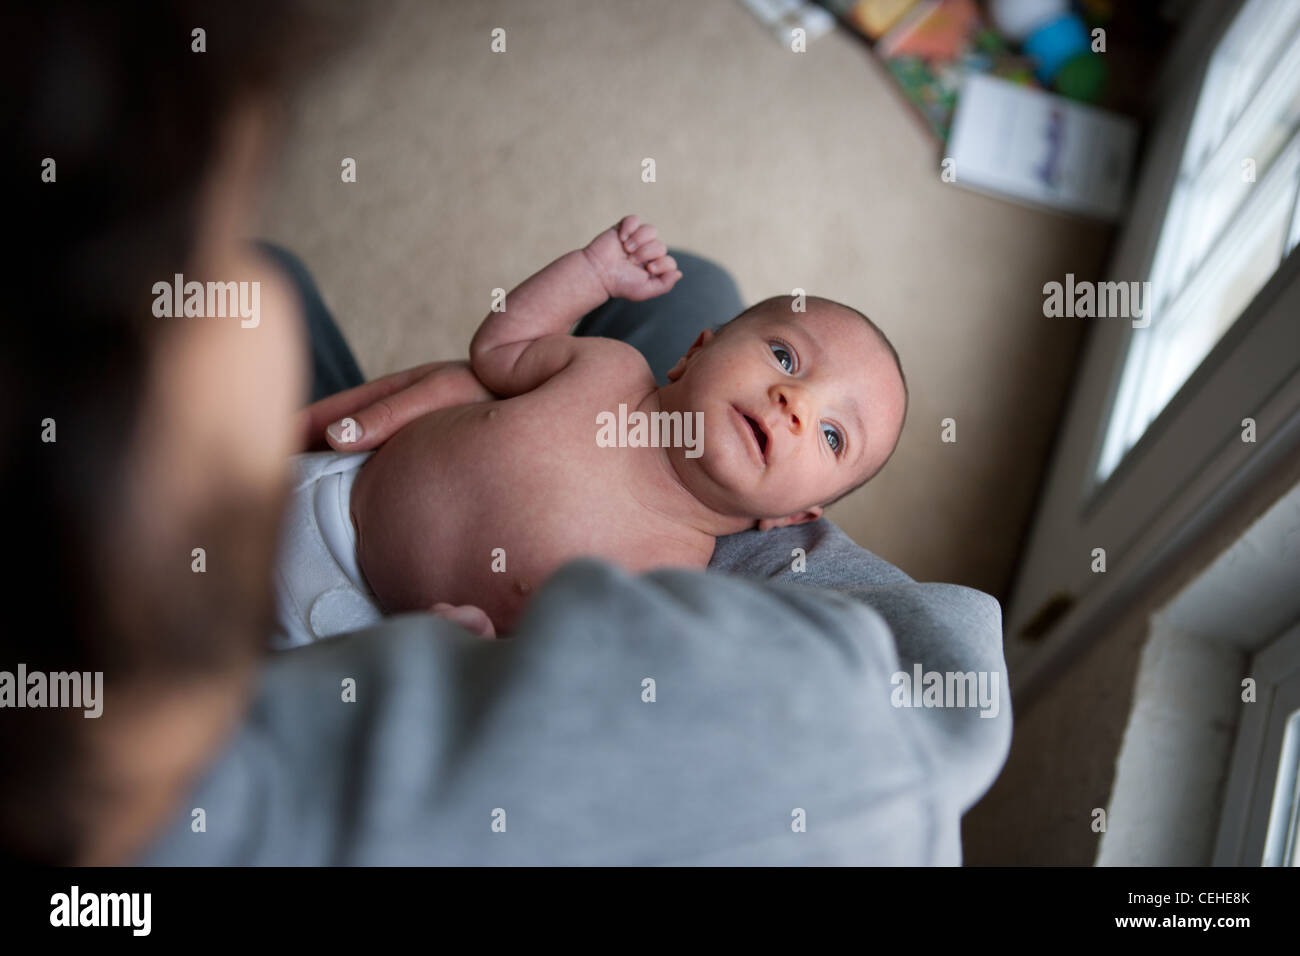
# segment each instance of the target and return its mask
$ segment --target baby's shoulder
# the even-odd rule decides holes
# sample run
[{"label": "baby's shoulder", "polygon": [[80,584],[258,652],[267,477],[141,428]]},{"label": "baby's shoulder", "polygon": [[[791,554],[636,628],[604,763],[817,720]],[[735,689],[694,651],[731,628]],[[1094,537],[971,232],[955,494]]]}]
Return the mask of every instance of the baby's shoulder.
[{"label": "baby's shoulder", "polygon": [[590,382],[607,381],[625,386],[639,384],[642,378],[653,386],[654,377],[643,355],[634,347],[617,339],[581,336],[573,337],[574,359],[561,374]]}]

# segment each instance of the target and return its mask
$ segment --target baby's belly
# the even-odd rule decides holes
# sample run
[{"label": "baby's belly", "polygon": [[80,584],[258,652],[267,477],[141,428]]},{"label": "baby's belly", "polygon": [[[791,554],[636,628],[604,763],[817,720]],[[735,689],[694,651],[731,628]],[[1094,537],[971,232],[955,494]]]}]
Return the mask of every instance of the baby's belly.
[{"label": "baby's belly", "polygon": [[428,609],[439,602],[482,606],[500,630],[509,630],[524,604],[554,571],[574,557],[596,555],[636,571],[664,564],[692,563],[685,555],[668,553],[637,517],[633,500],[622,493],[619,461],[595,445],[593,428],[572,432],[536,426],[537,417],[513,400],[444,409],[411,424],[381,448],[363,469],[353,490],[352,507],[358,527],[361,567],[383,608],[390,613]]}]

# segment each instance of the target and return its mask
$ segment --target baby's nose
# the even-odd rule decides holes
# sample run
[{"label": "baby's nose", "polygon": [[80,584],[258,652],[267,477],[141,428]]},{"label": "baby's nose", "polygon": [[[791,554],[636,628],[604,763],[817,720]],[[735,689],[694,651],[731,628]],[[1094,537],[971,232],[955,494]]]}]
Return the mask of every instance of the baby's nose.
[{"label": "baby's nose", "polygon": [[809,406],[808,396],[802,387],[788,383],[781,383],[773,386],[769,391],[769,395],[774,404],[778,405],[791,430],[797,434],[802,431],[808,420],[807,410]]}]

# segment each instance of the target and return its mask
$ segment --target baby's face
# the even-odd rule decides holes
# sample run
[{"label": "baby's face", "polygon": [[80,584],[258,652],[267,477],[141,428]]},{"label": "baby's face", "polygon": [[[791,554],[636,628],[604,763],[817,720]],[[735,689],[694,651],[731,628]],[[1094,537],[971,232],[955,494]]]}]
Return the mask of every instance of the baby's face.
[{"label": "baby's face", "polygon": [[716,335],[706,332],[674,371],[661,393],[661,409],[704,412],[703,455],[674,461],[681,478],[698,499],[722,513],[762,519],[791,516],[827,502],[860,483],[889,456],[901,428],[905,400],[902,382],[889,349],[862,318],[847,309],[809,302],[807,313],[792,313],[786,299],[727,326]]}]

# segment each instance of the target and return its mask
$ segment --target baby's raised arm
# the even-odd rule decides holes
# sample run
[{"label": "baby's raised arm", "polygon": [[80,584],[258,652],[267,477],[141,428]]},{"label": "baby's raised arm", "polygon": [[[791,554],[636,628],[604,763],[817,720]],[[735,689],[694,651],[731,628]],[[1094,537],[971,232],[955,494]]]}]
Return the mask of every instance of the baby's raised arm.
[{"label": "baby's raised arm", "polygon": [[575,321],[613,296],[639,302],[668,292],[682,275],[652,226],[629,215],[613,227],[601,233],[584,248],[566,254],[534,274],[506,296],[504,311],[489,313],[472,340],[470,354],[473,372],[488,389],[504,397],[535,389],[570,363],[578,345],[568,333]]}]

